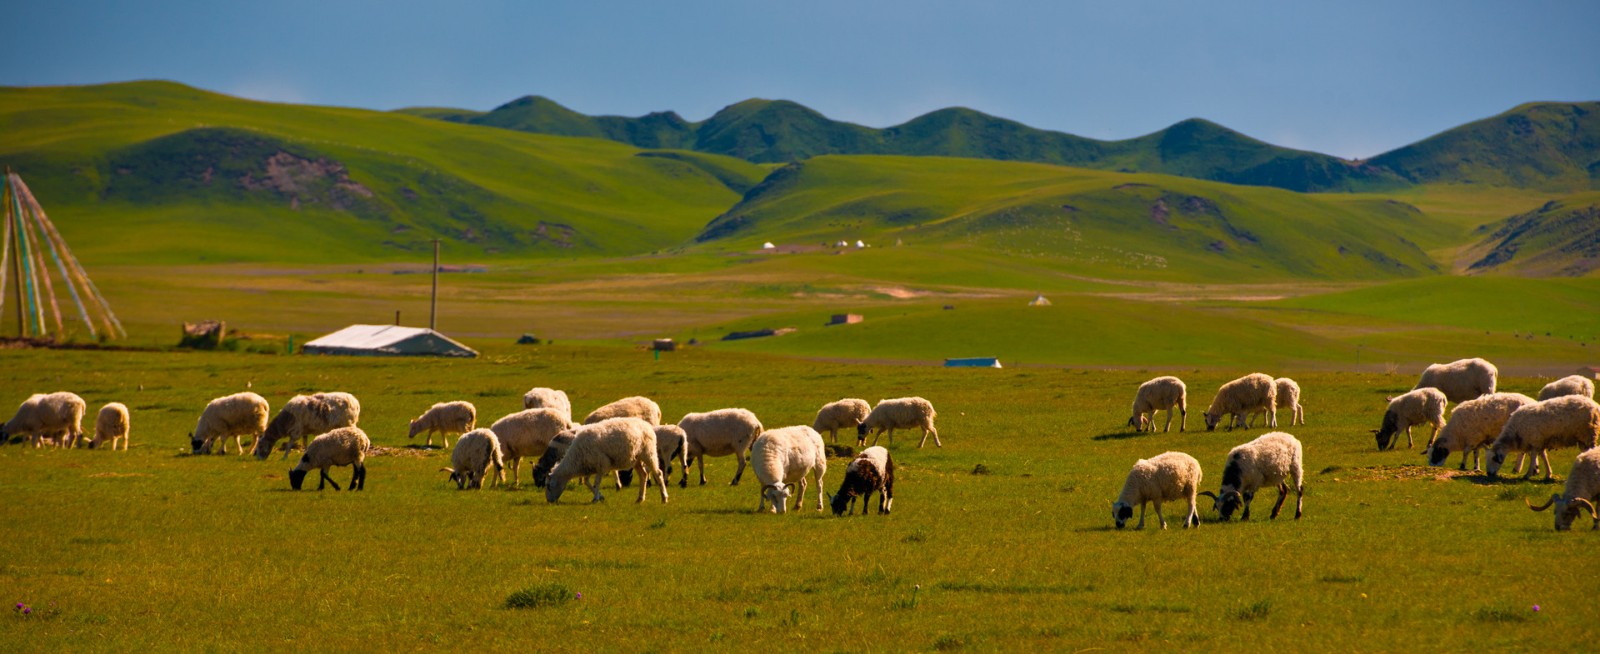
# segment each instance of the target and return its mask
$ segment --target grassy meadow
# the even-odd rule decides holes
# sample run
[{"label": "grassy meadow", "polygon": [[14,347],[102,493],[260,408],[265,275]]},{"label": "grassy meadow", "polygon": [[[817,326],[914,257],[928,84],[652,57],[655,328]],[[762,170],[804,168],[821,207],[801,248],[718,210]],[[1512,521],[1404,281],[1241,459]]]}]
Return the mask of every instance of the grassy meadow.
[{"label": "grassy meadow", "polygon": [[[1299,378],[1309,425],[1289,428],[1306,445],[1306,518],[1264,520],[1273,494],[1263,492],[1257,520],[1179,529],[1182,505],[1165,507],[1172,528],[1114,531],[1107,509],[1133,460],[1175,449],[1198,457],[1214,490],[1226,450],[1264,431],[1206,433],[1200,415],[1217,385],[1248,370],[1172,368],[1112,370],[1052,367],[973,369],[858,364],[700,349],[652,357],[631,348],[568,344],[523,349],[477,341],[485,356],[471,361],[399,360],[214,353],[0,351],[0,397],[10,405],[35,390],[73,389],[92,405],[121,400],[134,411],[129,452],[0,449],[0,477],[8,481],[0,556],[0,600],[32,609],[0,619],[0,648],[13,652],[184,649],[424,650],[458,646],[586,650],[772,647],[832,651],[1132,648],[1354,650],[1533,649],[1594,639],[1591,532],[1555,533],[1548,514],[1532,514],[1520,502],[1559,490],[1559,484],[1487,479],[1423,466],[1417,449],[1377,453],[1367,429],[1376,428],[1385,395],[1409,389],[1413,376],[1268,369]],[[520,407],[520,393],[535,384],[565,388],[579,412],[628,394],[653,396],[671,421],[686,412],[728,406],[750,407],[769,427],[810,422],[817,405],[842,397],[925,396],[935,404],[944,447],[919,449],[904,435],[890,447],[899,468],[894,514],[844,519],[807,510],[786,516],[756,514],[753,478],[729,488],[733,459],[711,459],[708,486],[670,487],[671,503],[634,504],[630,488],[592,506],[575,490],[552,506],[533,488],[458,492],[437,470],[449,457],[403,438],[406,421],[437,400],[470,399],[485,423]],[[208,398],[247,388],[266,396],[275,409],[294,393],[338,388],[358,394],[373,443],[397,453],[369,458],[368,488],[363,493],[289,492],[282,460],[186,455],[186,436]],[[1123,427],[1135,385],[1168,372],[1185,378],[1190,388],[1189,432],[1131,434]],[[542,608],[506,609],[508,595],[551,583],[583,598]],[[1531,393],[1546,380],[1506,377],[1501,387]],[[834,458],[825,485],[836,490],[846,461]],[[1555,454],[1564,477],[1572,451]]]}]

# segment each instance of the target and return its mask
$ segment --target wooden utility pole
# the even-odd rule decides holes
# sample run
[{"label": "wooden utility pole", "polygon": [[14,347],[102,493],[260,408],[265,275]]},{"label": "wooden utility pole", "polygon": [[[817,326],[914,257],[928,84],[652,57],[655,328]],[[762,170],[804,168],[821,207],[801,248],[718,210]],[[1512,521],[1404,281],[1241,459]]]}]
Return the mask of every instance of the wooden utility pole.
[{"label": "wooden utility pole", "polygon": [[438,279],[440,270],[439,263],[440,239],[434,239],[433,243],[434,247],[434,251],[432,277],[432,289],[430,303],[430,313],[429,330],[436,330],[437,295],[438,285]]}]

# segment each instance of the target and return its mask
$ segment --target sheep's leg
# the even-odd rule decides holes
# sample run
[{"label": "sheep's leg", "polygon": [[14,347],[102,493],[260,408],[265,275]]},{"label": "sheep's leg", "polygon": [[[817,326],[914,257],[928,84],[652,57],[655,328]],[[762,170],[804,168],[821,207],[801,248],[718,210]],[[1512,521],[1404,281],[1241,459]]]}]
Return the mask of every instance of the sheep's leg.
[{"label": "sheep's leg", "polygon": [[803,473],[797,483],[797,487],[795,495],[795,504],[792,510],[799,511],[801,509],[807,488],[807,480]]},{"label": "sheep's leg", "polygon": [[738,485],[746,468],[747,464],[745,454],[745,449],[741,447],[736,449],[734,453],[738,462],[738,466],[735,474],[730,484],[732,486]]},{"label": "sheep's leg", "polygon": [[1408,441],[1408,449],[1414,448],[1414,442],[1412,438],[1411,426],[1407,425],[1406,429],[1406,433]]},{"label": "sheep's leg", "polygon": [[[1170,426],[1173,419],[1173,411],[1170,406],[1167,410],[1167,419],[1163,432],[1170,432]],[[1153,422],[1153,414],[1152,415],[1152,424]]]},{"label": "sheep's leg", "polygon": [[[335,482],[331,476],[329,476],[326,468],[319,469],[321,480],[326,482],[329,485],[333,486],[335,491],[340,491],[342,490],[339,485]],[[321,484],[319,481],[319,491],[321,488]]]},{"label": "sheep's leg", "polygon": [[635,503],[642,503],[645,499],[650,480],[648,470],[642,461],[636,461],[634,467],[635,475],[639,482],[639,492]]},{"label": "sheep's leg", "polygon": [[1138,524],[1136,525],[1136,529],[1143,529],[1145,522],[1145,517],[1146,503],[1141,502],[1140,507],[1140,518]]},{"label": "sheep's leg", "polygon": [[1184,526],[1186,529],[1192,526],[1197,528],[1199,525],[1198,512],[1196,504],[1197,496],[1193,493],[1191,488],[1191,492],[1188,498],[1188,511],[1185,517],[1185,522]]},{"label": "sheep's leg", "polygon": [[591,503],[596,503],[604,501],[604,498],[599,490],[600,488],[602,475],[597,474],[585,477],[583,482],[589,486],[593,494],[593,498]]},{"label": "sheep's leg", "polygon": [[366,469],[363,463],[358,462],[353,466],[355,470],[350,484],[350,488],[357,491],[364,490],[364,484],[366,476]]},{"label": "sheep's leg", "polygon": [[1160,501],[1153,501],[1154,509],[1162,530],[1167,529],[1167,524],[1164,518],[1164,513],[1162,510]]},{"label": "sheep's leg", "polygon": [[1548,456],[1548,450],[1541,450],[1541,456],[1543,460],[1545,476],[1543,480],[1548,481],[1553,478],[1552,473],[1553,471]]},{"label": "sheep's leg", "polygon": [[1282,506],[1286,499],[1288,491],[1287,483],[1280,483],[1278,488],[1280,495],[1270,514],[1270,519],[1276,519],[1280,513]]},{"label": "sheep's leg", "polygon": [[1243,512],[1241,516],[1241,521],[1248,521],[1251,513],[1251,504],[1255,493],[1251,492],[1249,493],[1242,493],[1241,496],[1243,500]]},{"label": "sheep's leg", "polygon": [[[930,424],[925,426],[922,440],[919,444],[919,449],[925,445],[927,439],[930,433],[931,433],[936,443],[936,447],[942,447],[942,443],[939,438],[936,429]],[[1151,426],[1153,432],[1153,414],[1152,416]]]},{"label": "sheep's leg", "polygon": [[1439,425],[1436,423],[1430,423],[1432,428],[1431,430],[1429,439],[1424,448],[1425,452],[1431,449],[1439,431]]},{"label": "sheep's leg", "polygon": [[1276,418],[1276,412],[1275,407],[1268,407],[1266,414],[1266,419],[1269,427],[1273,429],[1278,429],[1278,424]]},{"label": "sheep's leg", "polygon": [[705,456],[703,452],[697,457],[697,461],[699,476],[699,485],[707,485],[707,480],[704,473],[704,460]]},{"label": "sheep's leg", "polygon": [[1295,490],[1297,494],[1297,501],[1295,517],[1296,520],[1300,519],[1303,514],[1303,483],[1301,483],[1296,486]]},{"label": "sheep's leg", "polygon": [[663,504],[667,503],[669,498],[667,489],[668,483],[668,479],[666,473],[658,467],[655,473],[659,482],[660,492]]}]

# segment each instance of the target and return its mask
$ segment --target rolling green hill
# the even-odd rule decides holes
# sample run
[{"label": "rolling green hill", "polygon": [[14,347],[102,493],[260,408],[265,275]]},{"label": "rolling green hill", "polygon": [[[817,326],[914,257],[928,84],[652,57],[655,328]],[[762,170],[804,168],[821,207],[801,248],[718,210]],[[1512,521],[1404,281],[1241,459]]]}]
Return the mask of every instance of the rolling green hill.
[{"label": "rolling green hill", "polygon": [[1133,175],[1040,165],[951,158],[826,156],[788,165],[770,176],[696,238],[705,247],[752,249],[765,240],[788,245],[864,240],[879,248],[903,244],[980,248],[1038,260],[1043,265],[1086,274],[1162,279],[1195,278],[1244,281],[1267,277],[1364,279],[1433,274],[1438,267],[1415,243],[1435,239],[1445,227],[1406,204],[1387,200],[1303,195],[1277,189],[1236,186],[1161,175]]},{"label": "rolling green hill", "polygon": [[458,256],[601,254],[636,254],[682,243],[737,200],[767,172],[742,160],[708,154],[644,151],[610,141],[515,133],[385,112],[247,101],[163,81],[95,86],[0,88],[0,162],[19,170],[76,247],[114,262],[390,260],[417,256],[441,237]]},{"label": "rolling green hill", "polygon": [[1531,276],[1585,276],[1600,268],[1600,192],[1571,196],[1561,201],[1551,201],[1534,211],[1514,216],[1498,223],[1481,226],[1475,233],[1483,237],[1467,249],[1471,271],[1499,271]]},{"label": "rolling green hill", "polygon": [[1551,190],[1600,189],[1600,102],[1525,104],[1497,116],[1469,123],[1369,160],[1370,165],[1391,171],[1414,183],[1453,183],[1536,188]]}]

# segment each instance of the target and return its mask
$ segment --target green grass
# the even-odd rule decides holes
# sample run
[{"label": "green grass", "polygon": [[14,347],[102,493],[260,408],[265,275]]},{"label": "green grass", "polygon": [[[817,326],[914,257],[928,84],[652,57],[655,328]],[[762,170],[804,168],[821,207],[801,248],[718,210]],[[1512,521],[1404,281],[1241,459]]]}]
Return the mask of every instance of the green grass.
[{"label": "green grass", "polygon": [[[612,650],[644,641],[661,650],[768,648],[994,650],[1126,647],[1155,642],[1188,650],[1452,649],[1462,643],[1516,651],[1544,647],[1553,632],[1580,643],[1596,636],[1587,574],[1526,574],[1562,560],[1582,568],[1594,546],[1588,532],[1559,533],[1502,491],[1538,495],[1558,486],[1450,475],[1455,469],[1422,469],[1417,451],[1376,452],[1366,430],[1376,426],[1384,394],[1410,387],[1411,377],[1270,369],[1301,381],[1309,426],[1290,428],[1306,445],[1306,518],[1219,524],[1208,510],[1198,531],[1178,528],[1182,506],[1165,506],[1172,528],[1114,531],[1106,509],[1134,460],[1176,448],[1199,458],[1214,489],[1227,448],[1262,432],[1205,433],[1193,415],[1188,433],[1134,434],[1122,431],[1133,387],[1155,374],[1176,373],[1189,382],[1191,406],[1203,406],[1216,386],[1247,368],[1196,372],[1186,367],[1111,371],[1060,369],[951,370],[920,366],[873,366],[696,350],[652,358],[633,349],[559,345],[535,348],[490,347],[474,361],[395,360],[190,353],[0,351],[0,400],[10,403],[45,387],[77,391],[94,407],[114,399],[134,409],[130,452],[0,449],[0,473],[7,481],[6,538],[0,540],[0,599],[37,608],[37,617],[0,616],[0,646],[8,651],[313,648],[322,650],[431,649],[468,641],[493,649],[559,641],[563,648]],[[283,461],[185,456],[186,435],[207,399],[248,386],[276,405],[306,389],[345,389],[361,396],[364,427],[380,447],[404,447],[404,422],[434,401],[465,398],[477,403],[482,423],[519,407],[519,394],[534,384],[565,388],[580,411],[624,395],[649,394],[672,420],[688,411],[745,405],[771,426],[809,422],[817,405],[844,396],[924,395],[938,407],[942,449],[895,441],[897,502],[892,516],[840,519],[807,510],[783,517],[754,513],[755,483],[729,487],[731,459],[711,459],[707,487],[671,488],[671,503],[634,504],[629,489],[596,506],[569,499],[552,506],[535,489],[457,492],[438,470],[441,452],[372,457],[364,493],[288,492]],[[521,590],[569,588],[575,599],[530,610],[504,608]],[[1507,377],[1501,387],[1529,392],[1544,380]],[[834,459],[825,485],[837,487],[845,461]]]}]

